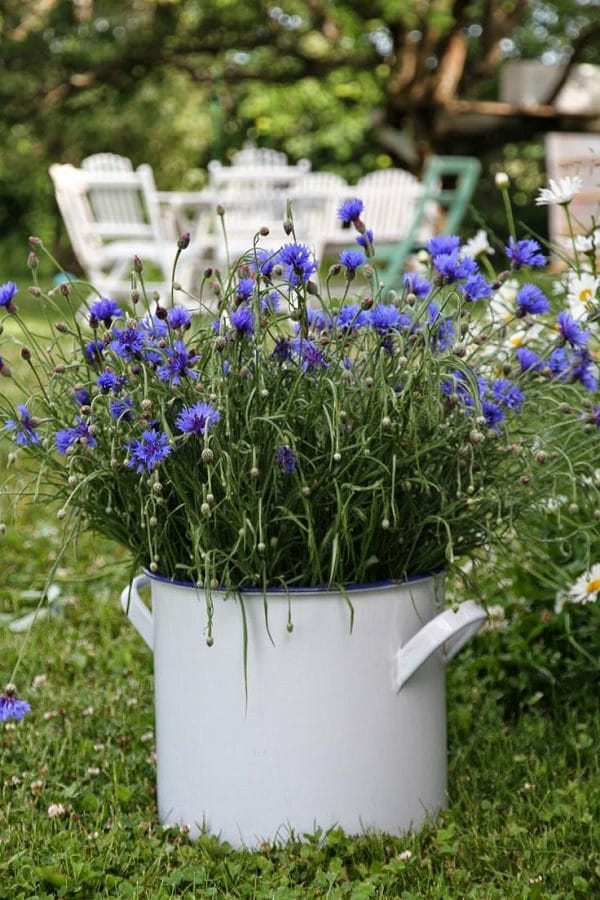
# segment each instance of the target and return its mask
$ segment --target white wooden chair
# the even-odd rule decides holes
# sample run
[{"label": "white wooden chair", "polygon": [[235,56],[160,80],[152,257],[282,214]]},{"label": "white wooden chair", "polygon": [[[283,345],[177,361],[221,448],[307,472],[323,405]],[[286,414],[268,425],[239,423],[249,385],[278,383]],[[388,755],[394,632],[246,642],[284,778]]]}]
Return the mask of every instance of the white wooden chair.
[{"label": "white wooden chair", "polygon": [[[145,280],[149,290],[158,290],[164,302],[170,293],[172,266],[176,251],[176,232],[172,221],[166,220],[161,211],[161,197],[156,190],[151,166],[143,165],[134,170],[129,161],[111,154],[101,154],[86,161],[87,168],[78,169],[71,165],[54,165],[50,167],[56,198],[73,250],[89,281],[101,294],[113,297],[128,297],[131,290],[131,272],[135,255],[143,260]],[[182,264],[177,273],[177,280],[189,289],[194,250],[186,250],[180,258]],[[111,169],[101,168],[101,157],[111,162]]]},{"label": "white wooden chair", "polygon": [[234,157],[232,165],[226,166],[215,159],[208,164],[209,182],[208,190],[215,202],[224,208],[229,256],[222,235],[221,223],[217,222],[214,234],[216,263],[221,266],[227,265],[228,259],[233,262],[252,247],[252,236],[263,227],[269,228],[269,235],[261,238],[260,244],[267,249],[276,249],[288,239],[283,230],[287,200],[294,185],[311,170],[310,160],[301,160],[296,164],[288,164],[284,154],[259,148],[247,148]]},{"label": "white wooden chair", "polygon": [[288,158],[285,153],[269,148],[256,147],[250,143],[234,154],[231,160],[231,165],[236,166],[255,167],[259,166],[278,167],[288,165]]},{"label": "white wooden chair", "polygon": [[[545,138],[546,169],[548,177],[555,180],[568,176],[579,176],[582,181],[582,189],[572,201],[569,208],[572,218],[575,233],[583,233],[591,228],[593,220],[600,226],[600,133],[565,133],[549,132]],[[548,210],[549,238],[551,242],[572,256],[572,243],[568,230],[567,218],[563,209],[556,205],[549,205]]]},{"label": "white wooden chair", "polygon": [[[342,177],[334,173],[326,172],[308,172],[294,183],[289,193],[296,235],[299,241],[310,246],[319,262],[323,261],[327,244],[331,237],[339,228],[339,222],[336,211],[352,189]],[[348,240],[348,233],[344,233],[345,239]]]}]

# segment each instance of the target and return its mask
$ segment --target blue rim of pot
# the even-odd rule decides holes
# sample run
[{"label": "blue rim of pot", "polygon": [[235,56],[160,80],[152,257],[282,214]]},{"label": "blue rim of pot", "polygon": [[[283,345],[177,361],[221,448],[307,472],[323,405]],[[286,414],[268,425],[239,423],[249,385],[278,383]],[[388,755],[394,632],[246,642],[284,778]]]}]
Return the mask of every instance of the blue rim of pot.
[{"label": "blue rim of pot", "polygon": [[[323,585],[315,586],[292,586],[288,588],[281,586],[274,586],[264,589],[260,587],[245,587],[228,589],[221,587],[210,590],[214,593],[271,594],[278,594],[285,595],[303,593],[328,593],[339,592],[340,588]],[[430,573],[421,574],[399,579],[391,579],[373,582],[343,584],[343,590],[349,592],[363,590],[380,590],[399,585],[410,584],[442,576],[445,570],[441,569]],[[175,579],[152,572],[144,567],[143,572],[152,580],[170,585],[202,590],[192,582]]]}]

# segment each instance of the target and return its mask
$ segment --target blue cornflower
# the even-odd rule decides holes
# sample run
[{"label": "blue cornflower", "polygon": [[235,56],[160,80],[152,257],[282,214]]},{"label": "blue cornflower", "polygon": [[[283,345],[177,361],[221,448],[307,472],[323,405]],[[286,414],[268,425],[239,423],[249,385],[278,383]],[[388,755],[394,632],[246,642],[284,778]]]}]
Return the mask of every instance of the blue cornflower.
[{"label": "blue cornflower", "polygon": [[392,330],[398,330],[402,325],[401,316],[397,308],[392,305],[380,303],[374,306],[370,312],[370,321],[372,326],[378,333],[383,334],[387,333]]},{"label": "blue cornflower", "polygon": [[499,405],[488,400],[483,400],[481,404],[483,417],[485,418],[487,424],[490,428],[494,428],[504,420],[505,414]]},{"label": "blue cornflower", "polygon": [[112,370],[106,370],[97,377],[96,382],[97,386],[105,393],[112,392],[116,394],[120,393],[126,380],[124,376],[117,376]]},{"label": "blue cornflower", "polygon": [[571,369],[571,376],[573,381],[579,381],[586,390],[590,392],[596,391],[598,386],[597,376],[595,372],[594,362],[591,355],[587,349],[583,348],[577,350],[573,353],[570,361]]},{"label": "blue cornflower", "polygon": [[173,329],[187,329],[191,323],[191,316],[189,312],[182,307],[172,307],[168,309],[167,318],[168,325]]},{"label": "blue cornflower", "polygon": [[461,257],[457,251],[439,254],[433,257],[432,261],[433,265],[437,270],[444,281],[448,283],[459,280],[466,279],[475,274],[478,268],[477,263],[470,257]]},{"label": "blue cornflower", "polygon": [[360,251],[350,249],[344,250],[339,254],[339,261],[347,270],[347,277],[349,278],[353,277],[357,269],[365,263],[365,257]]},{"label": "blue cornflower", "polygon": [[[454,370],[450,376],[443,379],[440,386],[443,394],[449,397],[455,396],[465,407],[472,407],[474,403],[470,386],[465,375],[458,370]],[[479,393],[481,394],[485,387],[481,380],[479,383]]]},{"label": "blue cornflower", "polygon": [[247,262],[250,268],[254,272],[262,274],[268,280],[272,274],[273,268],[278,261],[278,254],[274,252],[266,250],[262,248],[256,248],[256,259],[251,259]]},{"label": "blue cornflower", "polygon": [[77,443],[94,449],[97,443],[95,437],[90,431],[90,423],[80,418],[77,418],[75,427],[58,430],[55,435],[55,446],[60,453],[65,454],[69,448]]},{"label": "blue cornflower", "polygon": [[273,290],[261,298],[261,314],[276,313],[280,311],[280,298],[277,292]]},{"label": "blue cornflower", "polygon": [[413,294],[419,298],[424,298],[431,292],[432,283],[416,273],[405,273],[403,277],[403,283],[407,292]]},{"label": "blue cornflower", "polygon": [[31,710],[30,704],[26,701],[19,699],[16,695],[13,686],[9,684],[4,695],[0,695],[0,721],[16,720],[19,721],[23,719],[24,715]]},{"label": "blue cornflower", "polygon": [[459,285],[459,288],[468,302],[474,302],[484,298],[490,296],[492,292],[491,286],[481,274],[482,273],[475,272],[467,278],[464,284]]},{"label": "blue cornflower", "polygon": [[558,313],[557,322],[558,329],[561,337],[562,343],[568,343],[573,347],[586,347],[590,336],[588,332],[580,328],[576,320],[567,311],[562,311]]},{"label": "blue cornflower", "polygon": [[541,246],[536,240],[526,239],[516,241],[510,236],[508,245],[505,249],[506,255],[511,261],[512,269],[518,269],[525,264],[534,267],[540,267],[546,265],[546,257],[541,251]]},{"label": "blue cornflower", "polygon": [[157,372],[158,378],[162,381],[168,381],[173,385],[179,385],[182,376],[186,376],[197,379],[200,374],[191,368],[196,361],[200,359],[200,355],[191,355],[183,341],[174,341],[173,347],[167,347],[164,352],[167,358],[165,363],[158,368]]},{"label": "blue cornflower", "polygon": [[87,388],[83,387],[79,387],[74,389],[73,394],[75,400],[80,406],[89,405],[91,402],[91,396],[90,392]]},{"label": "blue cornflower", "polygon": [[168,337],[169,330],[167,321],[155,315],[146,315],[140,324],[144,338],[150,342],[154,342]]},{"label": "blue cornflower", "polygon": [[452,345],[455,334],[455,328],[451,318],[447,317],[444,318],[440,317],[438,308],[436,304],[430,303],[428,306],[428,318],[430,326],[435,326],[435,330],[431,335],[431,345],[434,351],[443,351],[447,349]]},{"label": "blue cornflower", "polygon": [[548,359],[548,367],[554,376],[562,376],[569,370],[569,361],[566,350],[562,347],[560,347],[553,350]]},{"label": "blue cornflower", "polygon": [[291,243],[283,245],[278,256],[278,261],[287,266],[286,278],[290,285],[296,286],[300,282],[307,282],[312,274],[317,270],[317,265],[309,249],[306,245]]},{"label": "blue cornflower", "polygon": [[86,344],[84,349],[87,361],[93,365],[102,362],[103,353],[105,349],[105,344],[101,341],[91,341]]},{"label": "blue cornflower", "polygon": [[440,255],[445,255],[452,254],[459,250],[460,244],[460,238],[455,235],[439,235],[434,237],[427,242],[426,247],[432,257]]},{"label": "blue cornflower", "polygon": [[527,347],[519,347],[516,351],[516,356],[522,371],[540,371],[544,365],[539,356],[539,355]]},{"label": "blue cornflower", "polygon": [[112,335],[112,339],[109,346],[111,350],[124,359],[130,359],[142,353],[145,344],[144,335],[141,328],[134,322],[129,322],[127,327],[119,329],[113,329]]},{"label": "blue cornflower", "polygon": [[14,282],[10,281],[0,285],[0,307],[6,307],[7,311],[12,311],[14,307],[13,306],[12,301],[18,290],[17,286]]},{"label": "blue cornflower", "polygon": [[494,381],[492,385],[492,391],[496,401],[506,407],[520,413],[525,397],[523,393],[518,386],[508,379],[500,378]]},{"label": "blue cornflower", "polygon": [[338,329],[346,330],[349,328],[358,329],[369,325],[371,320],[370,312],[363,310],[358,304],[344,304],[339,309],[336,315],[334,324]]},{"label": "blue cornflower", "polygon": [[173,451],[166,434],[153,427],[142,432],[141,439],[135,439],[124,446],[131,456],[125,465],[130,468],[135,468],[138,474],[145,470],[150,472]]},{"label": "blue cornflower", "polygon": [[114,318],[123,317],[123,312],[115,301],[110,298],[103,297],[99,300],[94,302],[91,306],[89,312],[89,323],[92,328],[97,328],[101,321],[106,328],[110,328]]},{"label": "blue cornflower", "polygon": [[293,472],[297,465],[297,458],[292,449],[288,446],[281,446],[275,452],[275,460],[285,474],[288,475]]},{"label": "blue cornflower", "polygon": [[253,335],[255,324],[255,317],[251,310],[245,306],[240,306],[238,309],[231,313],[231,321],[236,330],[239,337]]},{"label": "blue cornflower", "polygon": [[276,341],[271,356],[279,362],[285,362],[291,359],[291,345],[289,339],[282,337],[276,338]]},{"label": "blue cornflower", "polygon": [[337,215],[342,222],[346,224],[354,223],[358,221],[364,209],[364,202],[358,198],[354,198],[346,201],[338,208]]},{"label": "blue cornflower", "polygon": [[539,288],[532,284],[524,284],[517,293],[517,301],[518,309],[516,314],[519,318],[529,314],[542,314],[548,312],[550,308],[550,304],[545,296]]},{"label": "blue cornflower", "polygon": [[124,398],[112,401],[109,404],[109,412],[112,418],[116,420],[123,420],[129,423],[132,419],[132,412],[134,408],[134,401],[129,397],[124,397]]},{"label": "blue cornflower", "polygon": [[364,233],[361,233],[356,236],[356,243],[364,249],[368,256],[372,256],[374,252],[374,232],[370,229],[365,229]]},{"label": "blue cornflower", "polygon": [[14,442],[20,446],[29,446],[35,444],[40,443],[40,438],[35,430],[38,424],[36,420],[32,418],[26,406],[19,404],[16,408],[19,415],[18,420],[8,420],[5,424],[6,430],[16,432],[13,438]]},{"label": "blue cornflower", "polygon": [[323,353],[311,340],[302,338],[291,340],[291,348],[297,354],[301,361],[301,366],[304,371],[314,371],[320,369],[327,369],[329,365]]},{"label": "blue cornflower", "polygon": [[249,277],[244,277],[239,279],[236,288],[236,297],[239,302],[246,302],[252,297],[256,284],[253,278]]},{"label": "blue cornflower", "polygon": [[323,310],[311,308],[307,310],[307,320],[309,328],[313,331],[317,332],[329,329],[332,327],[332,320],[330,316],[326,314]]},{"label": "blue cornflower", "polygon": [[180,432],[187,434],[205,435],[212,426],[218,423],[221,417],[221,413],[208,403],[199,402],[194,405],[182,408],[181,412],[176,420],[176,425]]}]

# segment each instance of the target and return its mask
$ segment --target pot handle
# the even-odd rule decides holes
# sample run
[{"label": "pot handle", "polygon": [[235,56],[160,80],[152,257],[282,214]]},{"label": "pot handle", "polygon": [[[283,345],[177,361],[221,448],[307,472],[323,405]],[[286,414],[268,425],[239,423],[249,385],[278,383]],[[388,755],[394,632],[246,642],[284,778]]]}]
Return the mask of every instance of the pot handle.
[{"label": "pot handle", "polygon": [[150,584],[150,579],[145,573],[135,577],[130,584],[122,591],[120,599],[122,609],[149,648],[153,651],[153,617],[152,613],[139,594],[139,589]]},{"label": "pot handle", "polygon": [[401,690],[413,675],[436,651],[440,650],[441,659],[445,663],[454,657],[458,652],[480,629],[488,617],[484,608],[473,599],[461,603],[458,608],[448,608],[426,623],[396,654],[395,686],[397,691]]}]

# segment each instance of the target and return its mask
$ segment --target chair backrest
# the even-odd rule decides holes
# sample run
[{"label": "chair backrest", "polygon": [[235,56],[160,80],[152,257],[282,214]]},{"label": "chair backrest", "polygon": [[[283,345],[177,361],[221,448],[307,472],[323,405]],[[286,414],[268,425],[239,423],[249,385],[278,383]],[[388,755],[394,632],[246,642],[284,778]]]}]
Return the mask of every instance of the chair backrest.
[{"label": "chair backrest", "polygon": [[421,195],[422,187],[418,179],[410,173],[401,169],[382,169],[370,173],[361,178],[352,189],[354,195],[363,201],[365,209],[363,218],[368,227],[373,230],[376,244],[397,240],[410,226],[416,205]]},{"label": "chair backrest", "polygon": [[[567,176],[579,176],[582,181],[582,187],[571,203],[569,208],[575,232],[584,232],[592,226],[593,221],[600,226],[600,134],[588,133],[562,133],[550,132],[545,137],[546,170],[549,177],[555,180]],[[571,240],[569,236],[567,218],[563,209],[555,205],[549,205],[548,210],[549,234],[551,241],[565,249],[571,249]]]},{"label": "chair backrest", "polygon": [[272,201],[274,194],[284,195],[294,183],[310,171],[311,163],[307,160],[301,160],[295,165],[279,164],[240,164],[225,166],[217,160],[213,160],[208,163],[209,187],[213,189],[219,198],[232,198],[254,196],[269,194]]},{"label": "chair backrest", "polygon": [[410,210],[411,221],[395,247],[387,248],[382,253],[378,250],[378,255],[387,257],[386,282],[390,288],[399,282],[402,268],[407,257],[418,244],[422,244],[435,233],[455,233],[461,223],[478,181],[482,165],[476,158],[460,156],[434,156],[427,161],[416,201]]},{"label": "chair backrest", "polygon": [[[118,222],[144,221],[144,214],[140,198],[137,192],[104,185],[99,190],[92,186],[90,190],[90,201],[95,213],[100,220]],[[113,173],[133,173],[133,164],[129,158],[110,153],[96,153],[82,160],[81,167],[84,171],[94,174]]]},{"label": "chair backrest", "polygon": [[234,155],[231,160],[231,165],[236,166],[245,166],[249,167],[258,166],[288,166],[288,156],[283,152],[277,151],[270,148],[263,148],[250,145],[238,151]]},{"label": "chair backrest", "polygon": [[325,172],[308,172],[295,182],[289,193],[288,198],[291,202],[292,215],[297,239],[312,248],[318,261],[322,261],[327,242],[338,228],[337,209],[352,190],[344,179],[335,173]]},{"label": "chair backrest", "polygon": [[86,270],[93,266],[95,258],[102,248],[103,242],[97,230],[95,217],[88,196],[88,184],[83,172],[70,164],[54,164],[48,169],[54,185],[56,200],[74,252],[81,266]]},{"label": "chair backrest", "polygon": [[[112,266],[121,258],[132,260],[134,254],[138,252],[160,262],[167,254],[169,244],[165,236],[151,168],[143,165],[134,171],[85,171],[68,164],[64,165],[54,164],[49,171],[54,184],[56,199],[74,251],[81,265],[91,278],[102,279],[103,267]],[[105,205],[97,200],[106,193],[111,199]],[[114,204],[113,197],[126,197],[126,202]]]}]

